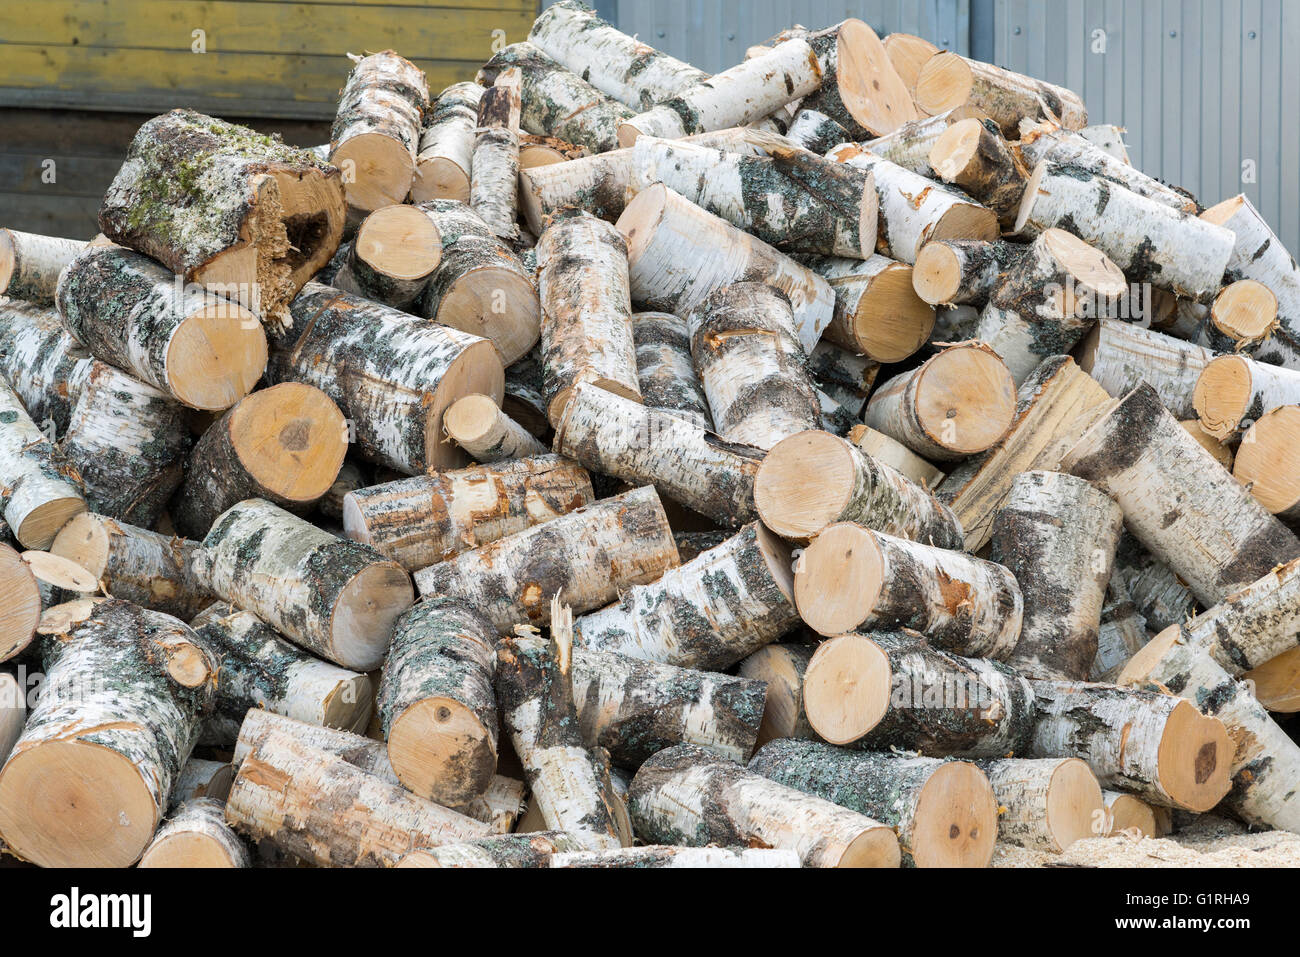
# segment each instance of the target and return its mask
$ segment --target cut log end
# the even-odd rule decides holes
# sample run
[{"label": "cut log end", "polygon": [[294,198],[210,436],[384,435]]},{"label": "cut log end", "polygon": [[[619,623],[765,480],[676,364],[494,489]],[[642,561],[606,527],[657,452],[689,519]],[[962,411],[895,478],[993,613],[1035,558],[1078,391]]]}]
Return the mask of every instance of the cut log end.
[{"label": "cut log end", "polygon": [[[789,437],[776,444],[763,460],[754,482],[755,505],[766,526],[784,538],[807,539],[839,519],[854,492],[856,480],[856,467],[851,451],[842,440],[830,433],[821,431],[805,431]],[[808,481],[810,475],[817,475],[817,481]]]},{"label": "cut log end", "polygon": [[436,697],[420,700],[404,710],[392,723],[388,737],[388,756],[395,772],[406,787],[419,795],[432,795],[439,803],[456,806],[466,803],[486,789],[495,773],[497,756],[494,744],[495,734],[487,729],[471,708],[453,698]]},{"label": "cut log end", "polygon": [[896,70],[884,45],[870,26],[860,20],[850,18],[840,25],[837,42],[836,78],[840,97],[850,114],[867,130],[877,136],[883,136],[916,119],[917,111],[907,84]]},{"label": "cut log end", "polygon": [[991,860],[997,837],[998,805],[987,776],[975,765],[965,762],[949,762],[937,769],[924,784],[917,801],[910,850],[916,867],[986,867]]},{"label": "cut log end", "polygon": [[953,348],[937,355],[920,371],[915,387],[915,408],[917,420],[927,436],[939,446],[958,455],[970,455],[986,450],[1002,438],[1011,426],[1016,410],[1016,386],[1004,363],[991,350],[971,348]]},{"label": "cut log end", "polygon": [[26,513],[19,525],[12,529],[14,536],[20,544],[29,549],[48,549],[56,536],[65,524],[75,516],[86,511],[86,505],[83,498],[67,496],[47,499]]},{"label": "cut log end", "polygon": [[875,361],[883,363],[901,362],[915,353],[929,340],[936,320],[936,310],[915,293],[913,268],[903,263],[895,263],[885,268],[872,280],[868,289],[858,301],[850,320],[854,345]]},{"label": "cut log end", "polygon": [[227,845],[208,834],[193,832],[167,835],[151,846],[138,864],[140,869],[161,868],[198,868],[221,869],[237,868],[241,865],[232,859]]},{"label": "cut log end", "polygon": [[1176,625],[1165,629],[1149,641],[1128,660],[1114,678],[1114,683],[1119,686],[1142,685],[1156,670],[1157,666],[1178,641],[1180,637],[1180,627]]},{"label": "cut log end", "polygon": [[414,603],[414,592],[410,577],[396,562],[376,562],[361,569],[342,588],[333,611],[331,643],[337,660],[350,662],[359,671],[372,670],[380,665],[393,635],[395,622]]},{"label": "cut log end", "polygon": [[1300,649],[1292,648],[1244,674],[1241,681],[1251,683],[1256,698],[1266,710],[1283,714],[1292,714],[1300,712]]},{"label": "cut log end", "polygon": [[445,157],[436,157],[419,163],[415,180],[411,188],[411,199],[415,204],[438,199],[454,200],[468,205],[470,197],[470,178],[466,171],[457,163]]},{"label": "cut log end", "polygon": [[657,226],[663,218],[668,201],[668,189],[661,183],[656,183],[637,193],[627,204],[615,225],[626,240],[629,265],[635,263],[644,253],[647,246],[653,238]]},{"label": "cut log end", "polygon": [[1105,796],[1111,835],[1127,832],[1135,832],[1143,837],[1158,837],[1161,833],[1156,814],[1155,809],[1140,798],[1130,794],[1114,793],[1107,792]]},{"label": "cut log end", "polygon": [[537,290],[524,274],[501,266],[485,265],[467,271],[455,279],[440,298],[435,318],[438,322],[490,340],[500,352],[504,363],[509,364],[521,359],[538,340],[541,313]]},{"label": "cut log end", "polygon": [[971,97],[974,80],[973,72],[964,58],[954,54],[945,55],[941,53],[927,62],[918,75],[915,90],[915,102],[920,109],[932,117],[966,104]]},{"label": "cut log end", "polygon": [[79,564],[65,557],[45,551],[27,551],[21,556],[22,560],[31,570],[37,581],[67,591],[84,593],[97,591],[99,582],[98,577]]},{"label": "cut log end", "polygon": [[927,243],[918,254],[912,273],[912,284],[915,292],[923,302],[935,306],[952,302],[962,291],[962,269],[959,259],[952,249],[941,243]]},{"label": "cut log end", "polygon": [[810,725],[824,739],[833,744],[848,744],[864,736],[881,721],[890,706],[892,672],[887,655],[869,637],[849,632],[823,641],[809,662],[804,678],[804,708]]},{"label": "cut log end", "polygon": [[1042,240],[1054,259],[1073,280],[1075,289],[1062,291],[1066,301],[1061,303],[1062,314],[1073,315],[1080,309],[1076,299],[1090,295],[1098,302],[1108,302],[1124,295],[1128,290],[1127,280],[1123,272],[1108,256],[1068,231],[1060,228],[1051,228],[1043,232]]},{"label": "cut log end", "polygon": [[17,551],[7,545],[0,544],[0,661],[7,660],[28,646],[34,635],[42,614],[42,604],[39,586],[31,569]]},{"label": "cut log end", "polygon": [[251,312],[234,303],[220,303],[207,306],[185,318],[176,329],[167,348],[166,373],[171,392],[183,403],[197,409],[209,411],[225,411],[253,390],[266,368],[268,354],[266,337],[259,319]]},{"label": "cut log end", "polygon": [[1220,356],[1206,364],[1197,381],[1193,396],[1193,405],[1204,430],[1222,441],[1237,432],[1248,412],[1255,391],[1249,360],[1238,356]]},{"label": "cut log end", "polygon": [[901,866],[901,849],[896,835],[892,828],[881,825],[865,830],[850,842],[834,865],[838,868],[886,868],[895,869]]},{"label": "cut log end", "polygon": [[1235,460],[1229,462],[1237,479],[1250,490],[1253,496],[1271,512],[1292,521],[1300,517],[1300,406],[1286,405],[1266,413],[1246,431],[1236,452]]},{"label": "cut log end", "polygon": [[263,488],[291,502],[313,503],[327,492],[337,477],[348,448],[346,421],[336,404],[319,389],[302,383],[286,382],[253,393],[243,400],[230,418],[229,427],[231,445],[245,470]]},{"label": "cut log end", "polygon": [[395,279],[413,281],[429,276],[438,267],[442,253],[441,237],[433,221],[419,209],[410,205],[395,205],[376,210],[360,225],[355,240],[355,255],[378,273]]},{"label": "cut log end", "polygon": [[1181,700],[1166,721],[1158,751],[1158,774],[1161,786],[1171,799],[1179,805],[1196,812],[1209,811],[1230,791],[1231,766],[1235,749],[1222,722],[1202,714],[1189,702]]},{"label": "cut log end", "polygon": [[411,189],[415,175],[415,162],[410,150],[400,142],[387,135],[379,133],[363,133],[347,139],[331,152],[330,163],[343,171],[348,206],[368,212],[403,203]]},{"label": "cut log end", "polygon": [[504,369],[493,343],[486,341],[472,343],[455,358],[433,392],[432,401],[428,403],[424,430],[426,467],[431,472],[456,468],[465,464],[465,455],[452,443],[444,442],[444,414],[457,400],[468,395],[481,394],[500,402],[504,394]]},{"label": "cut log end", "polygon": [[1083,759],[1071,758],[1061,762],[1052,775],[1046,795],[1045,821],[1047,830],[1062,851],[1077,841],[1098,836],[1094,829],[1094,813],[1105,804],[1096,776]]}]

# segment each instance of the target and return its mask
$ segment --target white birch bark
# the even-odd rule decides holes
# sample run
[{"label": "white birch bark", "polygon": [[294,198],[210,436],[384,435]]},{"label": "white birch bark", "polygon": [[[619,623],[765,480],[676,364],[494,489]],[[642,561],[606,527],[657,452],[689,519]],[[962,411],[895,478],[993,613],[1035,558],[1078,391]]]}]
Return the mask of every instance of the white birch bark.
[{"label": "white birch bark", "polygon": [[1073,758],[1049,759],[1006,758],[979,762],[980,766],[987,774],[999,804],[998,839],[1007,843],[1051,853],[1060,853],[1077,840],[1105,836],[1105,806],[1101,789],[1095,777],[1083,761]]},{"label": "white birch bark", "polygon": [[449,199],[468,203],[474,139],[478,106],[484,91],[476,82],[461,82],[449,86],[440,93],[433,104],[419,139],[415,176],[411,189],[411,199],[417,203],[435,199]]},{"label": "white birch bark", "polygon": [[1229,355],[1212,358],[1202,369],[1193,392],[1192,404],[1203,430],[1223,442],[1244,431],[1267,413],[1282,406],[1300,404],[1300,368],[1295,369],[1267,364],[1244,355]]},{"label": "white birch bark", "polygon": [[7,383],[0,381],[0,513],[16,539],[26,548],[43,549],[48,547],[63,524],[87,507],[79,486],[57,466],[51,442],[29,417],[20,400]]},{"label": "white birch bark", "polygon": [[694,367],[691,355],[690,331],[685,319],[669,313],[642,312],[633,314],[633,334],[636,353],[638,384],[644,404],[648,407],[676,415],[706,430],[714,428],[705,392]]},{"label": "white birch bark", "polygon": [[1203,347],[1129,323],[1103,318],[1085,345],[1079,363],[1113,398],[1125,396],[1139,382],[1145,382],[1153,388],[1160,400],[1176,418],[1183,420],[1195,417],[1194,396],[1197,381],[1203,369],[1216,355]]},{"label": "white birch bark", "polygon": [[921,176],[933,178],[935,173],[929,162],[930,151],[949,126],[963,119],[982,116],[978,111],[963,106],[932,116],[925,116],[907,123],[889,133],[860,144],[864,148],[879,157]]},{"label": "white birch bark", "polygon": [[0,377],[8,382],[35,423],[53,440],[65,433],[81,390],[95,360],[86,349],[66,331],[58,312],[53,308],[0,297]]},{"label": "white birch bark", "polygon": [[494,85],[486,89],[479,103],[473,157],[471,163],[470,206],[487,224],[494,235],[508,243],[516,243],[521,238],[517,223],[517,188],[519,165],[520,71],[512,67],[498,75]]},{"label": "white birch bark", "polygon": [[83,241],[51,237],[8,229],[0,229],[0,295],[41,305],[53,305],[59,274],[80,252],[87,244]]},{"label": "white birch bark", "polygon": [[450,437],[479,463],[491,463],[547,454],[547,448],[519,424],[510,419],[489,397],[478,395],[472,395],[460,399],[449,408],[444,416],[444,427]]},{"label": "white birch bark", "polygon": [[562,852],[551,855],[549,866],[553,868],[633,868],[746,869],[797,868],[801,866],[798,854],[792,850],[765,848],[682,847],[670,845],[652,845],[601,851]]},{"label": "white birch bark", "polygon": [[246,868],[251,866],[248,850],[244,843],[225,822],[223,804],[211,799],[201,798],[187,801],[174,810],[158,830],[152,841],[142,854],[138,868]]},{"label": "white birch bark", "polygon": [[1020,121],[1025,117],[1045,117],[1057,120],[1067,129],[1081,129],[1087,125],[1087,110],[1079,95],[1067,89],[986,63],[970,59],[953,52],[943,51],[926,62],[918,75],[915,91],[916,102],[921,111],[932,115],[960,106],[969,106],[984,111],[1010,138],[1018,135]]},{"label": "white birch bark", "polygon": [[520,206],[526,222],[533,233],[540,236],[544,230],[547,217],[567,206],[579,206],[598,218],[613,222],[620,216],[626,206],[633,173],[633,150],[628,148],[520,170]]}]

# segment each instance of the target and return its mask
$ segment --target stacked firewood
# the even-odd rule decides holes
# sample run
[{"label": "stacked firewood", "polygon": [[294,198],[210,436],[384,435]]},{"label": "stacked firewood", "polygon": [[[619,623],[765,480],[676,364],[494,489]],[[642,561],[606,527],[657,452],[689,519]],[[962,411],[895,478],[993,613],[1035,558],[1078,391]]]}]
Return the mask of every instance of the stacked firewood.
[{"label": "stacked firewood", "polygon": [[0,515],[0,739],[0,839],[9,854],[40,865],[599,867],[988,866],[998,841],[1053,853],[1084,837],[1158,835],[1211,808],[1258,826],[1300,831],[1300,751],[1272,715],[1300,709],[1300,452],[1300,269],[1243,195],[1211,208],[1131,166],[1115,127],[1091,127],[1077,94],[850,20],[819,32],[793,26],[713,77],[619,32],[573,0],[562,0],[468,80],[431,97],[423,72],[391,50],[352,59],[329,145],[306,150],[185,109],[146,122],[106,197],[94,242],[0,233]]}]

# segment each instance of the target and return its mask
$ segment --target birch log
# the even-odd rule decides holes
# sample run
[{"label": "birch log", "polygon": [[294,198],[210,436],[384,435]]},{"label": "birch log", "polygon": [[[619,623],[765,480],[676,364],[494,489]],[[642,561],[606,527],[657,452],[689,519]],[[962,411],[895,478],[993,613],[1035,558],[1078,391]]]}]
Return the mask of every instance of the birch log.
[{"label": "birch log", "polygon": [[55,452],[58,459],[74,471],[83,489],[88,507],[93,511],[146,527],[153,527],[181,480],[190,441],[183,407],[167,395],[106,364],[96,361],[87,375],[66,431]]},{"label": "birch log", "polygon": [[764,459],[754,483],[754,499],[760,517],[775,533],[801,542],[814,538],[835,523],[850,522],[944,548],[959,548],[963,532],[955,516],[926,489],[842,438],[823,432],[804,432],[780,442]]},{"label": "birch log", "polygon": [[890,828],[864,815],[770,780],[693,745],[679,745],[656,754],[641,767],[631,785],[629,807],[636,833],[643,841],[692,846],[712,844],[769,847],[796,851],[804,867],[899,867],[901,858],[898,840]]},{"label": "birch log", "polygon": [[1037,165],[1024,192],[1024,199],[1014,230],[1023,234],[1027,226],[1039,231],[1061,226],[1110,257],[1131,281],[1149,283],[1185,297],[1209,304],[1219,291],[1236,241],[1232,231],[1178,211],[1074,167],[1047,160]]},{"label": "birch log", "polygon": [[935,115],[957,107],[970,106],[985,112],[1008,137],[1018,137],[1021,118],[1047,117],[1057,120],[1067,129],[1076,130],[1087,126],[1087,110],[1081,98],[1072,91],[989,64],[969,59],[956,53],[944,51],[927,61],[918,75],[915,90],[916,104],[922,112]]},{"label": "birch log", "polygon": [[51,237],[8,229],[0,229],[0,295],[41,305],[53,305],[59,274],[81,251],[86,245],[83,241]]},{"label": "birch log", "polygon": [[820,87],[804,98],[802,105],[827,115],[846,128],[854,140],[874,135],[884,135],[917,118],[919,114],[915,106],[907,83],[900,74],[886,46],[869,26],[860,20],[851,18],[824,30],[809,33],[804,37],[812,47],[822,69],[822,79]]},{"label": "birch log", "polygon": [[256,316],[244,307],[178,281],[175,275],[151,259],[119,246],[88,246],[62,273],[57,293],[58,310],[69,333],[98,358],[130,374],[192,408],[214,411],[224,411],[253,389],[265,369],[267,358],[266,336]]},{"label": "birch log", "polygon": [[1079,757],[1087,762],[1103,785],[1137,794],[1150,802],[1202,812],[1214,807],[1230,790],[1233,746],[1220,719],[1201,714],[1190,702],[1167,693],[1074,682],[1037,680],[1032,682],[1039,717],[1029,749],[1034,757]]},{"label": "birch log", "polygon": [[198,579],[223,599],[257,615],[277,631],[316,654],[351,670],[368,671],[378,666],[392,638],[395,620],[413,604],[411,583],[403,568],[367,546],[334,537],[264,500],[251,499],[234,506],[217,519],[194,559]]},{"label": "birch log", "polygon": [[759,523],[751,523],[721,544],[706,551],[682,566],[666,570],[658,580],[626,590],[615,604],[576,619],[574,640],[580,647],[688,668],[712,671],[728,668],[760,647],[782,636],[797,624],[798,617],[793,604],[789,550]]},{"label": "birch log", "polygon": [[1164,563],[1153,555],[1126,529],[1120,541],[1116,556],[1116,567],[1136,606],[1153,630],[1162,631],[1172,625],[1180,624],[1197,613],[1197,600],[1185,583]]},{"label": "birch log", "polygon": [[41,549],[47,548],[61,527],[74,516],[87,509],[80,487],[56,463],[53,446],[27,414],[19,398],[5,382],[0,381],[0,513],[16,539],[26,548]]},{"label": "birch log", "polygon": [[1256,280],[1273,292],[1278,299],[1277,330],[1254,356],[1261,361],[1294,369],[1300,368],[1300,268],[1293,257],[1245,195],[1239,195],[1210,208],[1201,217],[1204,221],[1231,230],[1235,240],[1224,281],[1229,283],[1244,279]]},{"label": "birch log", "polygon": [[544,230],[546,218],[566,206],[578,205],[599,218],[613,222],[620,216],[626,205],[633,172],[633,150],[621,149],[606,153],[520,170],[520,206],[526,223],[531,231],[538,235]]},{"label": "birch log", "polygon": [[95,360],[86,349],[68,334],[58,312],[53,308],[0,297],[0,377],[9,383],[32,419],[52,440],[66,432],[81,389]]},{"label": "birch log", "polygon": [[787,253],[813,253],[865,259],[872,257],[877,241],[878,199],[872,173],[829,161],[805,150],[775,146],[764,156],[752,156],[671,140],[642,136],[633,148],[631,188],[637,193],[659,182],[715,215]]},{"label": "birch log", "polygon": [[1024,677],[1003,664],[984,659],[960,657],[932,647],[916,632],[882,632],[869,635],[852,633],[832,637],[819,644],[804,673],[803,700],[810,726],[827,741],[861,750],[886,752],[899,748],[935,756],[992,757],[1023,751],[1032,735],[1036,716],[1031,687]]},{"label": "birch log", "polygon": [[707,430],[714,429],[704,389],[692,363],[690,330],[686,320],[669,313],[643,312],[634,314],[632,318],[639,390],[647,407],[673,414]]},{"label": "birch log", "polygon": [[614,395],[591,383],[577,384],[557,424],[553,449],[593,470],[636,484],[652,483],[661,494],[692,509],[726,527],[736,527],[756,518],[754,482],[762,457],[761,450],[726,443],[707,430],[672,413],[656,410]]},{"label": "birch log", "polygon": [[853,137],[844,126],[826,114],[813,109],[801,108],[794,116],[785,134],[795,144],[811,152],[822,155],[839,144],[851,141]]},{"label": "birch log", "polygon": [[791,301],[798,336],[806,352],[811,351],[833,318],[835,301],[829,284],[807,267],[801,266],[773,247],[707,212],[660,183],[640,191],[619,216],[617,227],[626,239],[631,294],[642,307],[686,315],[719,286],[742,281],[763,281],[783,291]]},{"label": "birch log", "polygon": [[217,663],[192,630],[174,618],[119,600],[108,600],[87,608],[48,637],[43,688],[10,759],[0,771],[0,835],[16,855],[44,867],[91,866],[124,867],[135,862],[148,844],[166,807],[171,788],[195,743],[202,713],[209,706]]},{"label": "birch log", "polygon": [[427,321],[412,320],[411,315],[311,282],[292,304],[296,340],[277,346],[267,371],[270,383],[296,381],[317,387],[339,406],[362,455],[384,465],[411,474],[463,465],[463,454],[443,440],[442,419],[445,409],[463,395],[479,393],[499,401],[503,393],[504,372],[492,344],[479,337]]},{"label": "birch log", "polygon": [[[33,640],[43,611],[43,604],[40,583],[28,563],[23,560],[19,552],[6,543],[0,542],[0,627],[0,662],[8,661],[25,651]],[[7,756],[7,751],[0,736],[0,756]],[[12,709],[3,713],[12,715]]]},{"label": "birch log", "polygon": [[203,742],[224,748],[234,744],[245,716],[251,710],[261,708],[313,725],[354,730],[368,722],[373,694],[370,677],[319,660],[284,639],[257,616],[218,601],[191,620],[191,626],[220,661],[214,714],[206,720]]},{"label": "birch log", "polygon": [[834,317],[826,328],[823,340],[881,363],[899,362],[918,352],[930,338],[935,324],[935,310],[918,298],[914,291],[912,267],[876,253],[859,260],[836,257],[808,257],[803,262],[828,281],[835,297]]},{"label": "birch log", "polygon": [[1092,682],[1112,683],[1131,657],[1147,643],[1146,619],[1140,614],[1129,592],[1118,567],[1113,573],[1107,588],[1098,631],[1098,649],[1088,677]]},{"label": "birch log", "polygon": [[504,834],[456,844],[447,844],[432,848],[420,848],[404,856],[396,866],[400,868],[513,868],[544,868],[550,866],[553,858],[563,853],[567,855],[581,855],[601,853],[582,851],[582,842],[563,832],[550,831],[521,834]]},{"label": "birch log", "polygon": [[1300,370],[1266,364],[1246,356],[1233,355],[1213,357],[1201,370],[1192,397],[1192,404],[1203,429],[1212,436],[1222,441],[1247,430],[1267,413],[1284,406],[1300,404]]},{"label": "birch log", "polygon": [[473,156],[471,167],[470,206],[484,221],[495,236],[508,243],[516,243],[520,237],[517,221],[517,187],[519,163],[520,74],[518,68],[510,68],[497,75],[495,85],[485,90],[479,104]]},{"label": "birch log", "polygon": [[538,285],[543,310],[542,329],[543,392],[548,404],[548,419],[557,426],[577,382],[590,382],[615,395],[640,402],[633,331],[627,243],[615,228],[583,211],[573,210],[554,216],[538,242]]},{"label": "birch log", "polygon": [[338,757],[362,771],[365,775],[395,786],[400,783],[389,761],[384,742],[348,731],[300,721],[259,708],[251,710],[246,714],[233,749],[231,765],[236,771],[249,755],[254,754],[271,736],[291,737],[306,749],[323,751]]},{"label": "birch log", "polygon": [[814,739],[818,736],[808,721],[804,704],[804,677],[808,663],[814,652],[814,646],[793,642],[764,645],[740,662],[737,669],[739,676],[765,683],[765,697],[763,714],[756,741],[760,747],[770,741],[783,738],[802,739]]},{"label": "birch log", "polygon": [[[1219,352],[1255,354],[1264,346],[1277,330],[1278,303],[1275,294],[1264,285],[1253,280],[1243,279],[1224,286],[1206,313],[1196,333],[1195,342]],[[1197,304],[1196,309],[1206,308]]]},{"label": "birch log", "polygon": [[1000,236],[997,213],[976,203],[963,193],[949,188],[893,163],[855,144],[846,144],[832,149],[827,158],[873,173],[879,199],[880,220],[877,237],[877,252],[913,266],[922,247],[929,241],[947,239],[974,239],[992,241]]},{"label": "birch log", "polygon": [[1014,577],[1005,567],[963,554],[875,532],[847,522],[828,527],[804,551],[795,565],[794,596],[802,620],[820,634],[835,635],[857,628],[876,630],[904,627],[923,632],[938,649],[971,656],[1006,658],[1019,640],[1024,607],[1022,595]]},{"label": "birch log", "polygon": [[415,578],[421,594],[457,597],[482,611],[504,636],[518,623],[548,624],[551,599],[558,593],[580,613],[606,604],[631,585],[647,584],[678,564],[677,552],[662,504],[653,488],[645,487],[588,505],[485,546],[468,551],[417,572]]},{"label": "birch log", "polygon": [[251,840],[269,839],[278,849],[321,867],[392,867],[414,847],[454,843],[485,837],[490,833],[487,825],[414,795],[399,786],[362,771],[339,756],[313,747],[279,731],[270,733],[241,762],[226,805],[226,820]]},{"label": "birch log", "polygon": [[984,119],[982,111],[968,107],[960,107],[931,117],[923,115],[919,118],[907,123],[887,134],[860,144],[872,153],[918,175],[933,179],[936,175],[929,162],[929,153],[940,136],[953,124],[967,118]]},{"label": "birch log", "polygon": [[1002,842],[1051,853],[1060,853],[1077,841],[1105,835],[1105,804],[1100,785],[1086,763],[1078,758],[1043,759],[1003,758],[979,762],[993,788],[999,807],[998,838]]},{"label": "birch log", "polygon": [[346,190],[348,206],[366,212],[405,201],[415,179],[417,149],[420,145],[421,117],[429,105],[427,80],[422,70],[390,49],[361,58],[352,56],[354,64],[342,91],[331,133],[330,163],[348,174]]},{"label": "birch log", "polygon": [[1215,356],[1211,350],[1137,325],[1103,318],[1078,348],[1079,366],[1115,399],[1126,395],[1137,382],[1145,382],[1153,388],[1162,403],[1180,420],[1196,417],[1194,395],[1198,379],[1202,371]]},{"label": "birch log", "polygon": [[435,598],[421,602],[399,619],[378,686],[376,705],[388,748],[389,759],[401,783],[416,794],[448,806],[462,806],[485,791],[491,782],[497,765],[497,711],[492,685],[495,668],[495,629],[477,611],[453,599]]},{"label": "birch log", "polygon": [[325,494],[337,477],[347,450],[347,425],[338,407],[323,391],[303,383],[285,382],[246,396],[206,430],[190,455],[185,477],[169,510],[177,531],[197,539],[205,535],[218,515],[247,498],[262,498],[289,510],[305,511]]},{"label": "birch log", "polygon": [[1014,225],[1029,173],[991,121],[987,126],[978,119],[970,118],[953,124],[942,134],[930,150],[930,164],[942,181],[959,187],[997,214],[1001,228],[1007,229]]},{"label": "birch log", "polygon": [[1025,245],[999,240],[989,242],[977,240],[936,240],[926,244],[918,255],[912,277],[914,290],[923,301],[932,305],[985,304],[990,296],[1006,279],[1009,273],[1029,250]]},{"label": "birch log", "polygon": [[[417,208],[409,205],[395,205],[379,208],[363,219],[348,247],[346,268],[350,277],[348,289],[375,301],[408,312],[424,291],[430,277],[441,261],[442,251],[441,238],[435,224]],[[341,285],[337,276],[333,281],[336,286]]]},{"label": "birch log", "polygon": [[794,851],[769,848],[682,847],[673,845],[650,845],[613,850],[593,851],[557,852],[548,859],[550,868],[689,868],[693,869],[778,868],[799,868],[800,858]]},{"label": "birch log", "polygon": [[1056,472],[1032,471],[1019,474],[1013,482],[1005,504],[994,523],[990,560],[1007,568],[1016,579],[1024,599],[1024,613],[1019,642],[1007,660],[1029,676],[1087,680],[1098,651],[1098,634],[1103,604],[1123,520],[1121,509],[1112,499],[1082,479]]},{"label": "birch log", "polygon": [[1297,431],[1300,427],[1300,406],[1286,405],[1264,414],[1244,433],[1236,454],[1235,462],[1226,463],[1232,465],[1234,477],[1250,490],[1251,494],[1271,512],[1290,525],[1300,521],[1300,486],[1296,483],[1300,472],[1296,467]]},{"label": "birch log", "polygon": [[808,370],[816,386],[855,415],[859,414],[878,377],[881,363],[834,344],[828,339],[823,339],[814,349],[808,359]]},{"label": "birch log", "polygon": [[478,83],[461,81],[445,88],[432,104],[418,142],[414,180],[411,187],[411,199],[415,204],[443,198],[468,204],[474,139],[478,108],[484,90]]},{"label": "birch log", "polygon": [[904,867],[988,867],[997,837],[998,804],[986,775],[971,763],[889,754],[852,753],[820,742],[785,740],[766,744],[749,763],[748,769],[778,783],[824,799],[887,824],[897,831]]},{"label": "birch log", "polygon": [[449,438],[453,440],[479,463],[490,463],[546,454],[547,448],[520,425],[509,418],[491,398],[481,395],[469,395],[457,400],[444,414],[444,428]]},{"label": "birch log", "polygon": [[72,561],[89,572],[107,594],[188,621],[216,599],[196,577],[193,565],[198,546],[194,541],[158,533],[101,515],[87,512],[76,516],[64,525],[50,546],[51,554]]},{"label": "birch log", "polygon": [[1113,497],[1123,509],[1127,527],[1142,544],[1183,578],[1200,601],[1209,606],[1256,580],[1271,568],[1300,556],[1300,541],[1245,490],[1170,416],[1151,387],[1145,384],[1113,403],[1109,411],[1062,459],[1063,468],[1093,483]]},{"label": "birch log", "polygon": [[820,422],[820,408],[815,389],[805,369],[806,355],[795,331],[793,314],[788,298],[777,288],[761,283],[745,282],[719,287],[689,314],[692,356],[718,434],[728,442],[769,450],[787,436],[816,427]]},{"label": "birch log", "polygon": [[246,868],[251,866],[248,850],[244,843],[225,822],[223,803],[207,798],[200,798],[185,802],[173,811],[168,820],[163,823],[142,855],[138,867],[143,869],[154,868]]},{"label": "birch log", "polygon": [[99,227],[107,238],[156,260],[168,271],[239,304],[272,324],[286,319],[288,301],[333,256],[345,228],[344,177],[338,169],[279,139],[190,110],[171,110],[144,123],[133,138],[124,163],[106,192],[99,214]]},{"label": "birch log", "polygon": [[1017,403],[1015,382],[1004,361],[988,346],[981,343],[966,343],[947,348],[910,372],[906,372],[878,386],[864,412],[864,421],[869,427],[886,434],[923,457],[936,461],[955,461],[986,450],[1004,438],[1013,425]]},{"label": "birch log", "polygon": [[856,425],[846,437],[871,459],[880,464],[889,466],[916,484],[928,489],[936,489],[945,477],[943,472],[893,439],[864,425]]},{"label": "birch log", "polygon": [[188,801],[206,798],[223,805],[234,777],[234,767],[228,763],[191,757],[182,768],[179,776],[171,792],[170,807],[173,811],[182,804]]}]

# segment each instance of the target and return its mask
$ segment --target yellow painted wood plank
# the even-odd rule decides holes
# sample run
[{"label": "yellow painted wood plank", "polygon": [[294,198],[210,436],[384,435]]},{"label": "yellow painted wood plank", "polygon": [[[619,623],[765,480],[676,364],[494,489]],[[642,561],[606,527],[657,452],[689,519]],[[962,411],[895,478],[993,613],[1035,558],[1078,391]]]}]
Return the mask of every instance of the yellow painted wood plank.
[{"label": "yellow painted wood plank", "polygon": [[[515,10],[528,12],[534,19],[540,10],[537,0],[431,0],[361,0],[309,0],[313,5],[330,6],[391,6],[414,7],[440,7],[456,9],[489,10]],[[261,3],[283,3],[287,0],[236,0],[244,4]],[[211,0],[177,0],[182,3],[205,3]]]},{"label": "yellow painted wood plank", "polygon": [[[493,42],[523,40],[533,22],[532,9],[483,10],[448,7],[361,6],[304,2],[248,2],[244,0],[208,0],[196,3],[178,3],[173,0],[45,0],[32,6],[0,4],[0,43],[163,50],[208,55],[217,52],[291,53],[313,55],[393,49],[410,58],[486,61],[492,54]],[[207,54],[192,53],[197,29],[202,31]],[[0,79],[7,72],[0,52]]]}]

